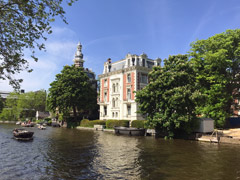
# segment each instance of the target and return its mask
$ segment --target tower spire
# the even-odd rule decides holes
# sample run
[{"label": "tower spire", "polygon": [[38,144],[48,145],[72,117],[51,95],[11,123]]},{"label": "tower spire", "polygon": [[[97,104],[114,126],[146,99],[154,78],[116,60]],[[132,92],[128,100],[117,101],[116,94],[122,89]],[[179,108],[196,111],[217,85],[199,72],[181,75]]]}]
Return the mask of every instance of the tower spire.
[{"label": "tower spire", "polygon": [[83,65],[85,61],[83,60],[82,47],[81,43],[79,42],[78,41],[77,48],[77,52],[76,50],[74,61],[73,59],[75,67],[83,67]]}]

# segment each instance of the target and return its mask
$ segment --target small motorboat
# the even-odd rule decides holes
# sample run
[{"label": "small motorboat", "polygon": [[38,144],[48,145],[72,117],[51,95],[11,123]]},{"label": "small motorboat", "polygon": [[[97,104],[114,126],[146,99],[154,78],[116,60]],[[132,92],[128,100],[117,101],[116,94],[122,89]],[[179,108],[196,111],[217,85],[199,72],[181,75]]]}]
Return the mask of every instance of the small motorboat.
[{"label": "small motorboat", "polygon": [[27,141],[28,140],[32,140],[33,138],[33,136],[34,132],[27,131],[24,129],[17,129],[17,128],[13,130],[13,134],[15,139],[19,140],[23,140]]},{"label": "small motorboat", "polygon": [[114,130],[115,130],[115,134],[120,134],[134,136],[144,136],[145,134],[145,129],[143,128],[139,128],[123,127],[116,127],[115,125]]},{"label": "small motorboat", "polygon": [[15,125],[21,125],[21,122],[19,121],[15,123],[17,124]]},{"label": "small motorboat", "polygon": [[38,129],[43,130],[47,129],[46,128],[45,126],[41,125],[40,126],[39,124]]}]

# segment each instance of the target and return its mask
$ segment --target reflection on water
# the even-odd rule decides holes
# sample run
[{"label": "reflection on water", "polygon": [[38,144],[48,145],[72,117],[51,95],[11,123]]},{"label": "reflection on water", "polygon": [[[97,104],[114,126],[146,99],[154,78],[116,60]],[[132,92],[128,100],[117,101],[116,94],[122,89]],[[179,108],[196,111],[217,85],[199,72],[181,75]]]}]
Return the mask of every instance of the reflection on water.
[{"label": "reflection on water", "polygon": [[18,142],[12,138],[12,130],[16,125],[6,125],[0,124],[0,179],[98,179],[187,179],[240,179],[240,146],[236,145],[232,145],[201,143],[193,141],[175,140],[166,141],[162,139],[157,139],[150,137],[138,137],[118,136],[110,133],[94,131],[88,131],[59,128],[47,128],[47,130],[39,130],[35,128],[28,128],[35,132],[33,141],[29,142]]},{"label": "reflection on water", "polygon": [[96,132],[97,136],[97,145],[96,143],[97,150],[96,154],[91,164],[94,172],[98,173],[100,179],[117,179],[121,178],[130,179],[136,179],[140,178],[140,165],[138,161],[140,150],[137,146],[139,143],[139,139],[134,137],[118,136],[110,134],[103,132]]}]

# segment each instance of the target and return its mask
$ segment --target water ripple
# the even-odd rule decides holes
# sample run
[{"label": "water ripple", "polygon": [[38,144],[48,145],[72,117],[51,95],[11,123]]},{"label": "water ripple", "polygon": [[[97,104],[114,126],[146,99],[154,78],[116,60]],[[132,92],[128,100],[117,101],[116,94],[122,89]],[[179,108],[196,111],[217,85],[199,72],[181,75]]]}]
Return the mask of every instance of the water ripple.
[{"label": "water ripple", "polygon": [[240,156],[238,155],[240,151],[240,146],[228,145],[220,145],[190,141],[178,140],[166,141],[162,139],[157,139],[149,137],[139,137],[117,136],[113,134],[95,131],[86,131],[58,128],[48,128],[44,132],[34,128],[29,129],[35,132],[33,141],[29,142],[20,142],[12,139],[12,130],[16,125],[0,125],[0,180],[8,180],[16,179],[25,180],[67,179],[65,180],[80,179],[177,179],[203,179],[239,179],[240,171]]}]

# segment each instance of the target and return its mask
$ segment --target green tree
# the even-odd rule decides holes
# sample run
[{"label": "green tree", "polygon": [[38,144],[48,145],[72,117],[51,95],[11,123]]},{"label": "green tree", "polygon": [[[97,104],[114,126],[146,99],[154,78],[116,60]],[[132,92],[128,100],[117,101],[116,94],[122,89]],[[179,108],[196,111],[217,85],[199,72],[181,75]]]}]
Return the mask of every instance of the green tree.
[{"label": "green tree", "polygon": [[61,73],[56,75],[56,79],[50,84],[51,88],[50,86],[47,102],[48,100],[48,108],[54,112],[57,110],[65,116],[72,112],[73,113],[74,121],[77,121],[78,116],[81,116],[87,112],[91,111],[96,107],[97,103],[97,94],[96,89],[92,88],[92,86],[86,73],[83,68],[73,66],[65,66],[61,72]]},{"label": "green tree", "polygon": [[24,118],[29,117],[35,117],[36,113],[36,111],[45,111],[46,107],[46,94],[45,90],[38,90],[40,91],[32,92],[33,91],[25,93],[19,95],[17,106],[19,112],[20,110],[20,116]]},{"label": "green tree", "polygon": [[239,80],[240,74],[240,34],[240,29],[234,30],[227,30],[225,33],[217,34],[205,40],[199,40],[191,44],[192,47],[190,52],[191,58],[191,62],[193,63],[196,74],[196,79],[198,86],[198,88],[204,96],[205,100],[198,106],[198,112],[206,116],[213,118],[217,127],[223,127],[225,123],[226,118],[230,117],[230,108],[233,101],[234,96],[238,96],[238,93],[232,93],[240,88]]},{"label": "green tree", "polygon": [[195,88],[195,75],[192,66],[188,60],[187,55],[178,55],[174,56],[169,56],[169,58],[164,60],[164,67],[154,67],[152,72],[149,73],[149,79],[150,83],[140,91],[136,92],[136,100],[139,104],[139,108],[141,113],[147,115],[148,125],[155,127],[160,130],[164,133],[169,137],[173,137],[176,133],[181,132],[190,133],[195,127],[196,121],[196,117],[195,110],[197,98],[200,97],[198,93]]},{"label": "green tree", "polygon": [[[36,47],[40,50],[45,49],[45,47],[41,40],[42,39],[46,40],[47,39],[45,35],[52,33],[50,24],[56,16],[60,16],[61,19],[67,24],[66,20],[64,16],[65,12],[62,7],[63,0],[54,1],[42,0],[29,0],[25,1],[11,0],[0,0],[0,18],[1,16],[0,30],[0,79],[8,79],[11,85],[15,88],[20,88],[20,82],[22,82],[22,79],[14,79],[12,75],[23,70],[33,71],[29,69],[28,62],[25,58],[23,53],[24,49],[30,49],[32,53],[32,58],[36,61],[38,59],[34,56]],[[71,5],[75,0],[69,0],[67,5]]]},{"label": "green tree", "polygon": [[17,121],[18,118],[20,113],[19,109],[17,107],[18,100],[19,94],[14,92],[15,93],[10,93],[10,94],[7,98],[5,104],[5,105],[0,115],[0,119],[3,120],[13,121]]}]

